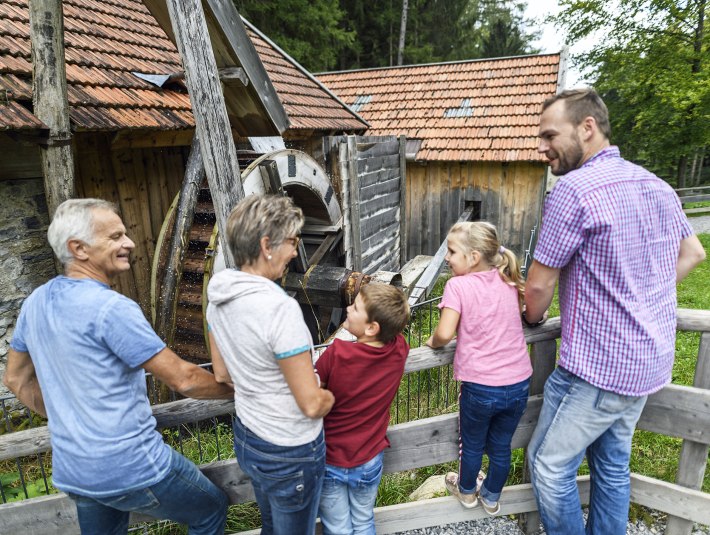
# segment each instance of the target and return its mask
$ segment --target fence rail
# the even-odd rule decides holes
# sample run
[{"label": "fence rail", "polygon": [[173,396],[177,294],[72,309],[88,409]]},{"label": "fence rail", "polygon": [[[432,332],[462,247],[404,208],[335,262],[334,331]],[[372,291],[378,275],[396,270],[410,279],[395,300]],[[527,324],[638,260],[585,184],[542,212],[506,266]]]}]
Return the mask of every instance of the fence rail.
[{"label": "fence rail", "polygon": [[[636,474],[632,474],[632,502],[671,514],[666,531],[667,535],[689,534],[693,521],[710,525],[710,494],[700,492],[710,441],[710,323],[710,311],[679,309],[678,314],[678,330],[702,332],[694,386],[669,385],[649,398],[637,428],[684,439],[676,485]],[[458,438],[457,413],[451,413],[394,425],[387,430],[392,447],[385,452],[385,472],[395,472],[452,461],[458,459]],[[67,496],[59,494],[0,505],[0,516],[8,533],[26,531],[39,535],[78,533],[75,509]],[[445,519],[446,523],[485,517],[480,509],[464,510],[452,496],[379,508],[375,512],[378,534],[438,525]],[[555,340],[560,336],[560,320],[555,317],[539,328],[526,331],[526,341],[530,343],[534,366],[533,391],[540,386],[554,366],[556,346]],[[160,425],[182,423],[230,413],[233,407],[228,402],[185,400],[153,407]],[[250,484],[234,458],[200,466],[204,473],[227,493],[232,504],[254,500]],[[19,453],[30,455],[48,451],[48,435],[39,428],[0,436],[0,459],[11,459]],[[456,346],[453,342],[439,350],[422,347],[411,350],[405,370],[408,374],[451,364]],[[536,508],[530,484],[506,486],[501,502],[501,514],[534,513]],[[542,402],[542,395],[532,395],[513,439],[513,448],[525,447],[533,431]],[[588,477],[579,477],[578,484],[583,503],[588,500]],[[146,521],[145,517],[134,515],[131,522]]]}]

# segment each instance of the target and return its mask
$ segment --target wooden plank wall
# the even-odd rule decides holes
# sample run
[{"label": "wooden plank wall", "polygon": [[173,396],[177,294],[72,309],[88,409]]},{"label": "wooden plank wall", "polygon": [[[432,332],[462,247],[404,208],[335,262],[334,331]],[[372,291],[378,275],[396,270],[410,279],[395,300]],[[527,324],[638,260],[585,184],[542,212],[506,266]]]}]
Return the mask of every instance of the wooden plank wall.
[{"label": "wooden plank wall", "polygon": [[0,180],[13,179],[41,178],[43,177],[40,159],[39,148],[34,144],[16,142],[7,135],[0,133],[0,153],[2,156],[0,159]]},{"label": "wooden plank wall", "polygon": [[115,289],[138,302],[146,315],[150,319],[150,281],[153,256],[160,229],[171,202],[180,189],[190,147],[127,148],[123,146],[114,149],[111,144],[112,134],[80,133],[75,136],[77,151],[77,196],[82,197],[98,197],[117,203],[129,235],[136,245],[131,257],[131,271],[118,277]]},{"label": "wooden plank wall", "polygon": [[357,154],[350,154],[349,158],[354,158],[359,186],[360,235],[362,271],[366,273],[373,273],[380,270],[397,271],[400,267],[400,228],[401,216],[400,203],[402,170],[400,166],[400,139],[394,136],[380,137],[365,137],[357,136],[355,145]]},{"label": "wooden plank wall", "polygon": [[346,226],[344,244],[346,256],[346,267],[370,274],[380,270],[398,271],[403,261],[400,236],[402,228],[404,179],[405,171],[401,150],[404,140],[394,136],[334,136],[323,138],[322,160],[324,167],[340,200]]},{"label": "wooden plank wall", "polygon": [[544,186],[544,166],[538,163],[518,162],[432,162],[425,164],[409,161],[407,168],[406,232],[408,237],[406,259],[410,259],[420,254],[433,255],[445,238],[449,228],[455,223],[465,204],[464,199],[480,202],[481,218],[497,225],[503,245],[522,256],[529,243],[531,229],[538,223],[538,215],[541,210],[541,191]]}]

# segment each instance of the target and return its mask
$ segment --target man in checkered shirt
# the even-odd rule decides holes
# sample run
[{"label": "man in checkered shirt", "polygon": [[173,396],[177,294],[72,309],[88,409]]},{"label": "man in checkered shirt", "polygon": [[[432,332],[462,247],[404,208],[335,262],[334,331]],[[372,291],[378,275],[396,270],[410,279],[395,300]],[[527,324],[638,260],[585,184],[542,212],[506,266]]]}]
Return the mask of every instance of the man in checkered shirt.
[{"label": "man in checkered shirt", "polygon": [[618,147],[610,145],[609,111],[593,89],[566,90],[544,103],[539,130],[539,151],[547,157],[553,174],[562,176],[548,197],[539,238],[527,280],[523,321],[531,327],[541,320],[551,301],[558,278],[562,333],[558,366],[545,383],[543,408],[528,448],[531,478],[543,524],[548,535],[574,535],[586,533],[576,482],[577,471],[586,452],[591,478],[587,533],[603,535],[625,535],[630,495],[629,459],[633,432],[648,396],[670,382],[674,356],[676,320],[676,286],[706,255],[691,228],[671,187],[652,173],[621,158]]}]

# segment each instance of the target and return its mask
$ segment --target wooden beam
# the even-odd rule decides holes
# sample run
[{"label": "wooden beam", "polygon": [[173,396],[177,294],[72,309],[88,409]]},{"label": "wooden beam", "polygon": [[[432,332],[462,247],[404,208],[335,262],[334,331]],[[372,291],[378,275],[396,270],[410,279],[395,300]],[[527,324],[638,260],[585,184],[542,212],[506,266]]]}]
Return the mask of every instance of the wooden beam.
[{"label": "wooden beam", "polygon": [[72,140],[67,93],[64,42],[63,12],[61,0],[30,0],[29,5],[30,31],[30,39],[33,62],[33,106],[35,116],[50,128],[46,146],[40,146],[40,154],[44,179],[45,193],[50,219],[52,218],[56,209],[62,202],[75,196],[74,162],[72,152]]},{"label": "wooden beam", "polygon": [[[248,80],[247,85],[234,81],[228,81],[223,86],[227,113],[232,123],[232,127],[242,136],[278,136],[289,127],[289,120],[277,93],[247,33],[245,26],[234,5],[230,0],[204,0],[200,9],[201,19],[205,22],[210,38],[210,54],[217,67],[227,72],[234,68],[242,68]],[[166,0],[143,0],[143,2],[171,40],[177,45],[185,65],[185,59],[178,43],[180,39],[166,5]],[[195,100],[192,89],[190,89],[191,99],[194,108]],[[193,0],[190,4],[199,4]]]},{"label": "wooden beam", "polygon": [[[156,281],[156,285],[159,289],[158,298],[156,305],[155,331],[169,346],[172,346],[175,328],[175,315],[177,303],[177,288],[182,276],[184,258],[189,244],[189,237],[201,184],[205,175],[199,138],[195,135],[188,161],[174,221],[169,247],[167,252],[168,256],[165,261],[164,278],[160,281]],[[156,251],[156,256],[161,252]]]},{"label": "wooden beam", "polygon": [[400,247],[400,255],[399,268],[403,267],[407,261],[408,257],[407,245],[408,241],[407,220],[406,216],[407,212],[407,186],[406,163],[406,135],[399,136],[400,157],[399,161],[400,171],[400,192],[399,219]]},{"label": "wooden beam", "polygon": [[[414,305],[427,297],[433,288],[438,278],[444,263],[444,259],[447,252],[447,242],[446,238],[441,244],[427,268],[421,276],[412,290],[408,299],[410,306]],[[470,221],[473,215],[474,209],[471,207],[463,211],[457,222],[461,222]]]},{"label": "wooden beam", "polygon": [[[234,207],[244,196],[236,150],[227,113],[214,55],[201,2],[197,0],[166,0],[178,49],[182,58],[197,128],[204,165],[212,196],[219,231],[222,236],[226,236],[226,225],[229,214]],[[227,267],[235,267],[231,252],[226,246],[223,250]]]},{"label": "wooden beam", "polygon": [[352,249],[352,260],[353,270],[358,272],[362,271],[362,248],[361,227],[360,204],[360,188],[359,177],[357,171],[357,136],[347,136],[347,141],[345,145],[345,174],[346,172],[349,188],[349,193],[350,219],[349,224]]}]

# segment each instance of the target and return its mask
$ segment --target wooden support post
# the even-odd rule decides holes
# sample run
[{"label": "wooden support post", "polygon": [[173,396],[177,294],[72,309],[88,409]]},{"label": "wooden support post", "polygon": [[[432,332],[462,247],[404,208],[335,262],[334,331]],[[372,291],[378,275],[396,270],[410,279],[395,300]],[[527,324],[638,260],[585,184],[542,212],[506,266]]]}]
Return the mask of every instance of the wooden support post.
[{"label": "wooden support post", "polygon": [[46,199],[51,220],[59,204],[66,200],[75,196],[74,167],[71,142],[71,131],[69,118],[65,63],[63,13],[61,0],[30,0],[29,7],[31,49],[33,64],[33,103],[35,116],[49,127],[49,136],[46,146],[40,146],[40,154],[43,173]]},{"label": "wooden support post", "polygon": [[[227,219],[231,210],[244,196],[237,156],[216,63],[201,2],[197,0],[166,0],[177,46],[183,62],[200,144],[205,169],[213,200],[219,233],[225,237]],[[227,267],[234,267],[233,258],[228,248],[223,247]]]},{"label": "wooden support post", "polygon": [[205,175],[199,139],[196,135],[193,140],[177,208],[168,253],[168,257],[165,262],[165,278],[160,284],[159,295],[156,306],[155,329],[158,335],[170,346],[173,342],[175,326],[175,311],[177,302],[176,297],[178,285],[181,278],[184,259],[189,242],[189,236],[199,193],[200,187]]},{"label": "wooden support post", "polygon": [[399,226],[400,238],[400,253],[399,268],[403,267],[408,260],[407,246],[408,240],[406,210],[407,188],[406,165],[406,136],[403,135],[399,137],[400,184]]},{"label": "wooden support post", "polygon": [[362,271],[362,242],[360,229],[361,225],[360,206],[360,184],[357,172],[357,140],[356,136],[348,136],[346,148],[347,162],[346,160],[349,189],[350,215],[350,222],[352,245],[352,257],[353,269],[356,271]]},{"label": "wooden support post", "polygon": [[[710,447],[706,444],[684,440],[682,446],[675,483],[699,491],[702,487]],[[702,332],[700,341],[693,386],[710,390],[710,332]],[[677,517],[669,516],[667,521],[665,535],[690,535],[693,528],[693,522]]]},{"label": "wooden support post", "polygon": [[[442,243],[431,261],[424,272],[421,276],[412,290],[408,299],[409,305],[412,306],[422,300],[426,299],[436,283],[444,263],[447,250],[447,240],[445,239]],[[457,222],[463,222],[470,221],[474,212],[473,208],[469,207],[463,211]]]},{"label": "wooden support post", "polygon": [[[542,394],[544,389],[545,382],[555,367],[557,346],[556,339],[537,342],[530,345],[530,356],[533,369],[533,375],[531,379],[529,394],[532,396]],[[518,521],[521,529],[527,535],[531,535],[538,532],[540,521],[540,516],[538,511],[533,511],[521,515]],[[523,483],[530,482],[529,466],[527,460],[527,448],[525,448],[525,456],[523,462]]]}]

